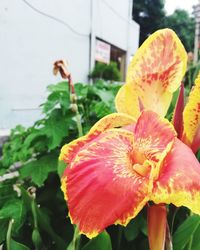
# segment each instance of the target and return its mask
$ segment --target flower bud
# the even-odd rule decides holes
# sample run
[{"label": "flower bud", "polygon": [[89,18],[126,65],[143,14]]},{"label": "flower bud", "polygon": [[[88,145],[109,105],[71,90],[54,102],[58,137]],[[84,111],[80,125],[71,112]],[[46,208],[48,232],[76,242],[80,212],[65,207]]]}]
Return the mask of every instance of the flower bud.
[{"label": "flower bud", "polygon": [[41,249],[42,241],[40,234],[37,228],[35,228],[32,233],[32,240],[34,245],[36,249],[37,250]]},{"label": "flower bud", "polygon": [[70,107],[73,112],[77,112],[78,111],[78,107],[77,104],[73,103],[70,105]]}]

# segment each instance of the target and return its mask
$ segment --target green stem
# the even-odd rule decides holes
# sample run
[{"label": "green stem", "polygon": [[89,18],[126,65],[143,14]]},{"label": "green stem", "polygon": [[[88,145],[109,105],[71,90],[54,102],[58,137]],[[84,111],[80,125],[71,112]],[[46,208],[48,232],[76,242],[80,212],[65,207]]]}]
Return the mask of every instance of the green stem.
[{"label": "green stem", "polygon": [[38,227],[38,222],[36,208],[36,204],[34,199],[32,199],[31,203],[31,207],[33,216],[34,224],[34,228],[37,229]]},{"label": "green stem", "polygon": [[80,243],[81,235],[79,235],[79,230],[77,226],[74,226],[74,234],[72,242],[73,242],[73,249],[75,250],[79,250],[80,248]]},{"label": "green stem", "polygon": [[12,218],[9,222],[8,228],[6,236],[6,242],[7,250],[11,250],[11,238],[12,226],[14,222],[14,221]]},{"label": "green stem", "polygon": [[83,130],[81,122],[81,117],[78,111],[76,113],[76,122],[78,131],[79,137],[83,136]]}]

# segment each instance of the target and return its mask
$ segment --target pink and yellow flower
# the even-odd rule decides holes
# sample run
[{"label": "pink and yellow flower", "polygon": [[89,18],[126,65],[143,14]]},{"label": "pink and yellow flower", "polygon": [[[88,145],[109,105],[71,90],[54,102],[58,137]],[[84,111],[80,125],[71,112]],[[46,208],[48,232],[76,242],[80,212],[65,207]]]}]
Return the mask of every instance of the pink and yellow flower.
[{"label": "pink and yellow flower", "polygon": [[[200,166],[192,150],[179,139],[172,124],[163,118],[166,114],[172,98],[173,92],[179,87],[187,65],[187,55],[180,41],[174,32],[168,29],[164,29],[156,32],[148,38],[138,51],[130,65],[128,72],[126,84],[120,90],[116,98],[116,107],[119,112],[104,117],[93,126],[88,134],[62,147],[60,158],[68,164],[62,179],[62,188],[67,202],[72,223],[77,224],[81,233],[85,234],[90,238],[94,237],[108,226],[112,224],[118,224],[125,225],[138,214],[148,201],[152,201],[157,204],[164,203],[172,203],[177,206],[185,206],[189,208],[195,213],[200,214]],[[191,140],[186,124],[185,121],[183,135]],[[190,105],[184,112],[188,113],[187,109],[198,109],[196,102],[194,106]]]}]

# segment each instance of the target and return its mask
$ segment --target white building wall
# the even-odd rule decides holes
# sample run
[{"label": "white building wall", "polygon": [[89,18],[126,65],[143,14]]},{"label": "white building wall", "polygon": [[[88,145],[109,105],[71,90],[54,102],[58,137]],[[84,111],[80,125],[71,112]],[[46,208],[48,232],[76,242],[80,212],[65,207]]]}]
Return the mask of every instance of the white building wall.
[{"label": "white building wall", "polygon": [[[55,60],[62,58],[67,59],[70,64],[70,68],[75,82],[78,81],[86,82],[89,71],[90,40],[91,22],[91,0],[4,0],[0,0],[0,130],[13,128],[17,124],[30,125],[39,117],[41,110],[37,107],[44,101],[46,86],[61,80],[52,75],[52,65]],[[105,0],[125,19],[121,18],[108,7],[103,0],[92,0],[96,3],[95,32],[97,36],[118,47],[125,50],[127,49],[127,34],[128,26],[126,20],[128,17],[128,4],[129,0]],[[133,54],[138,46],[139,26],[132,21],[130,37],[132,41],[130,48]],[[25,2],[26,1],[38,10],[50,16],[45,16],[29,7]],[[50,17],[58,18],[61,21],[56,20]],[[67,24],[71,25],[68,28]]]},{"label": "white building wall", "polygon": [[[138,47],[139,39],[139,25],[133,21],[130,22],[129,17],[129,1],[133,0],[96,0],[96,14],[95,16],[96,28],[95,30],[96,36],[116,46],[125,51],[127,51],[128,45],[131,50],[131,54],[134,54]],[[130,43],[128,43],[128,37],[130,37]]]}]

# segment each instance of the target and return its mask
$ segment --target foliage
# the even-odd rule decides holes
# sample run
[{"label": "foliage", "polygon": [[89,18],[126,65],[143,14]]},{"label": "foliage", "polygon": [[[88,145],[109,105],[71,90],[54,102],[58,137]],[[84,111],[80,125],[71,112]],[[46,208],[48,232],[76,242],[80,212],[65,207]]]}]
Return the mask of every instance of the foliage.
[{"label": "foliage", "polygon": [[140,26],[140,44],[142,44],[147,37],[152,33],[158,29],[165,28],[169,28],[173,29],[181,40],[184,46],[188,52],[193,50],[194,46],[195,24],[194,18],[190,16],[186,10],[179,9],[175,10],[173,14],[167,16],[164,9],[164,0],[133,0],[133,10],[132,12],[133,18]]},{"label": "foliage", "polygon": [[[24,250],[32,249],[75,250],[103,249],[108,250],[127,250],[125,249],[139,250],[148,249],[146,217],[146,209],[144,208],[137,217],[128,224],[126,228],[119,226],[111,226],[104,232],[97,237],[89,241],[85,236],[80,236],[77,232],[76,228],[72,226],[68,217],[66,219],[67,209],[60,187],[60,177],[65,167],[62,163],[57,164],[57,160],[61,145],[70,141],[78,137],[78,130],[76,124],[76,115],[72,109],[67,82],[61,82],[55,85],[51,85],[47,88],[50,92],[45,103],[41,105],[43,112],[43,118],[35,122],[32,127],[25,128],[20,125],[13,129],[9,141],[3,146],[3,156],[0,162],[1,169],[1,175],[14,171],[18,173],[17,177],[0,182],[0,245],[2,244],[4,250],[9,249]],[[110,113],[114,113],[114,98],[120,86],[115,84],[109,84],[99,80],[94,86],[78,83],[74,86],[78,97],[78,106],[84,131],[85,134],[93,124],[100,118]],[[175,211],[173,206],[169,206],[169,218],[171,231],[175,232],[174,237],[174,249],[186,250],[189,244],[192,246],[192,250],[199,249],[199,242],[198,237],[200,229],[200,220],[199,216],[189,216],[188,210],[184,208]],[[172,105],[176,104],[177,93],[175,93]],[[185,222],[182,221],[187,218]]]},{"label": "foliage", "polygon": [[[11,179],[0,181],[0,245],[3,244],[3,249],[9,248],[6,242],[6,234],[8,238],[8,227],[11,225],[10,245],[11,249],[51,249],[65,249],[72,239],[73,235],[73,228],[70,222],[66,217],[67,211],[66,205],[60,187],[59,173],[61,175],[64,167],[60,163],[57,171],[59,153],[61,145],[70,141],[78,136],[78,130],[76,124],[76,115],[71,105],[70,96],[67,82],[61,82],[57,84],[48,86],[49,94],[46,102],[41,105],[43,112],[43,118],[35,122],[33,126],[26,128],[19,125],[12,130],[9,140],[3,147],[3,155],[0,164],[1,177],[10,172],[18,176]],[[93,124],[100,118],[110,113],[114,112],[113,100],[120,86],[116,84],[108,84],[102,81],[98,81],[94,86],[86,85],[78,83],[74,86],[78,97],[78,108],[81,115],[81,121],[84,127],[85,134]],[[87,244],[87,240],[83,241],[84,249],[90,249],[94,245],[105,241],[107,245],[107,249],[111,249],[109,236],[103,233],[99,240],[94,241],[94,243]],[[12,218],[15,222],[12,224]]]},{"label": "foliage", "polygon": [[152,33],[158,29],[162,27],[161,26],[165,17],[164,5],[164,1],[162,0],[134,0],[133,3],[133,9],[132,14],[133,18],[140,26],[140,44],[142,44],[147,37]]},{"label": "foliage", "polygon": [[108,65],[103,63],[97,62],[93,70],[90,75],[91,78],[94,79],[101,79],[113,81],[120,81],[121,78],[120,73],[115,62],[112,62],[109,64]]},{"label": "foliage", "polygon": [[195,64],[194,65],[191,61],[190,65],[188,65],[188,68],[186,73],[185,80],[186,86],[187,84],[190,90],[191,88],[192,87],[194,83],[196,78],[200,71],[200,64],[199,62]]},{"label": "foliage", "polygon": [[188,12],[186,10],[176,9],[172,15],[166,16],[165,21],[165,23],[163,27],[167,27],[172,29],[176,32],[178,36],[181,40],[184,46],[188,52],[191,51],[193,51],[194,45],[195,26],[195,22],[194,18],[190,16]]}]

